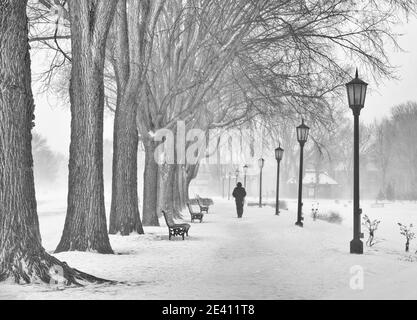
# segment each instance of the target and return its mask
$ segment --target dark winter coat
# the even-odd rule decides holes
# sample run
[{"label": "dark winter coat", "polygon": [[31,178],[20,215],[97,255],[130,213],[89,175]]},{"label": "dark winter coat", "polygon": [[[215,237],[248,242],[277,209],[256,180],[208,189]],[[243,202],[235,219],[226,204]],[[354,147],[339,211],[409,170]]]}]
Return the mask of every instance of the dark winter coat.
[{"label": "dark winter coat", "polygon": [[236,202],[243,202],[244,199],[246,195],[246,192],[244,188],[242,187],[236,187],[233,191],[233,193],[232,194],[235,199]]}]

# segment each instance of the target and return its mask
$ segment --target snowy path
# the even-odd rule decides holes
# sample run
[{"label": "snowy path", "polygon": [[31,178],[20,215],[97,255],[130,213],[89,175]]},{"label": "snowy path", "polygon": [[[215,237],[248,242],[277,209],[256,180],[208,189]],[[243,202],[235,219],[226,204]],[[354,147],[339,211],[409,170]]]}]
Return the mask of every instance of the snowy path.
[{"label": "snowy path", "polygon": [[[55,255],[60,259],[77,268],[101,277],[126,283],[112,286],[92,286],[59,290],[46,286],[19,286],[7,284],[0,284],[0,298],[49,299],[249,299],[307,299],[336,298],[395,298],[401,296],[417,298],[417,289],[411,291],[407,288],[417,288],[407,282],[417,271],[417,263],[405,261],[400,253],[394,250],[401,239],[393,237],[393,241],[366,252],[363,256],[349,255],[348,249],[351,233],[349,217],[350,209],[345,207],[346,220],[341,226],[319,221],[314,222],[306,215],[304,228],[295,227],[295,203],[290,203],[290,211],[282,211],[280,216],[275,216],[273,207],[265,207],[261,209],[255,207],[245,208],[244,218],[240,220],[235,217],[234,203],[218,200],[202,224],[193,223],[187,240],[168,241],[167,229],[161,220],[161,227],[145,227],[146,235],[134,235],[127,237],[111,236],[111,244],[117,255],[101,255],[92,253],[72,252]],[[65,216],[63,208],[45,210],[40,207],[40,221],[44,247],[52,251],[59,239]],[[351,266],[361,265],[365,273],[365,288],[361,291],[352,291],[349,286]],[[408,218],[416,205],[412,209],[403,211]],[[388,287],[397,288],[395,293],[384,289]],[[188,213],[184,213],[185,221],[189,219]]]}]

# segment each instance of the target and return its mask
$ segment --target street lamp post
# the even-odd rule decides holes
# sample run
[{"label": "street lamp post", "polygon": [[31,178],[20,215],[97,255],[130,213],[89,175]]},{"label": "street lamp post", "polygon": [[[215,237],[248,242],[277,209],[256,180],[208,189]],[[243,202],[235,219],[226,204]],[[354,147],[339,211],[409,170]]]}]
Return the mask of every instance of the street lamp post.
[{"label": "street lamp post", "polygon": [[244,187],[246,190],[246,181],[247,175],[248,165],[244,165],[243,167],[244,177]]},{"label": "street lamp post", "polygon": [[231,189],[230,191],[231,185],[231,176],[232,176],[231,172],[229,172],[229,176],[228,187],[228,200],[230,200],[230,195]]},{"label": "street lamp post", "polygon": [[237,186],[239,175],[239,169],[236,169],[235,174],[236,180],[236,184]]},{"label": "street lamp post", "polygon": [[262,172],[264,165],[265,160],[262,158],[261,157],[258,161],[258,163],[260,170],[259,188],[259,208],[263,207],[262,206]]},{"label": "street lamp post", "polygon": [[226,177],[222,176],[222,197],[224,200],[225,196],[225,178]]},{"label": "street lamp post", "polygon": [[349,106],[352,110],[354,118],[354,173],[353,208],[353,239],[350,243],[350,253],[363,254],[363,243],[361,240],[361,221],[360,217],[362,212],[359,202],[360,193],[359,188],[359,118],[361,110],[364,106],[368,84],[360,79],[358,77],[358,70],[356,70],[355,79],[346,84]]},{"label": "street lamp post", "polygon": [[280,211],[279,210],[279,186],[280,168],[280,161],[282,160],[284,149],[280,148],[282,147],[280,145],[279,147],[275,149],[275,157],[277,161],[277,180],[276,193],[276,197],[275,214],[278,215],[279,215]]},{"label": "street lamp post", "polygon": [[303,227],[302,206],[302,191],[303,169],[303,151],[304,145],[306,142],[308,138],[309,131],[309,127],[304,124],[304,119],[302,119],[302,124],[297,127],[296,129],[297,135],[297,139],[300,145],[300,154],[299,177],[299,181],[298,200],[297,221],[295,224],[298,226]]}]

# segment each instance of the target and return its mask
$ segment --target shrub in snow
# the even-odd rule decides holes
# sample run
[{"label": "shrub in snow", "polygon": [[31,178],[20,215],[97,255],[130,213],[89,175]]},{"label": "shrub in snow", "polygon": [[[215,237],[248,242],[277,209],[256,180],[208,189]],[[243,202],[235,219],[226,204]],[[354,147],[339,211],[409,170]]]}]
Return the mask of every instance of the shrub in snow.
[{"label": "shrub in snow", "polygon": [[328,222],[330,223],[341,224],[343,220],[342,216],[337,212],[335,211],[329,211],[329,212],[325,214],[321,214],[317,215],[317,219],[323,220]]},{"label": "shrub in snow", "polygon": [[399,260],[405,261],[408,262],[414,262],[416,261],[416,257],[412,255],[408,254],[407,255],[401,256],[400,255]]},{"label": "shrub in snow", "polygon": [[319,204],[317,201],[317,203],[313,203],[312,206],[312,215],[313,221],[317,221],[316,220],[318,216],[318,212]]},{"label": "shrub in snow", "polygon": [[333,223],[341,224],[343,220],[342,216],[337,212],[333,211],[331,211],[328,216],[327,219],[328,222]]},{"label": "shrub in snow", "polygon": [[376,245],[375,236],[375,232],[377,229],[381,221],[376,219],[372,221],[370,219],[367,215],[364,215],[363,218],[363,226],[367,229],[369,236],[367,242],[366,240],[366,245],[370,247],[372,247],[375,243]]},{"label": "shrub in snow", "polygon": [[409,226],[398,223],[400,230],[401,235],[402,235],[406,238],[405,251],[408,252],[409,252],[409,245],[411,240],[415,238],[415,234],[412,230],[413,226],[411,223]]}]

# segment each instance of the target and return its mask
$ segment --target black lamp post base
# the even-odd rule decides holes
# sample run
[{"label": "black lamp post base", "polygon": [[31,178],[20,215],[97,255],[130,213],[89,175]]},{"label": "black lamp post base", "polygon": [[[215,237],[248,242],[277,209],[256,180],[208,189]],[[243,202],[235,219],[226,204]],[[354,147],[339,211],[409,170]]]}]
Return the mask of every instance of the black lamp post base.
[{"label": "black lamp post base", "polygon": [[303,227],[303,222],[299,221],[298,221],[294,224],[300,227]]},{"label": "black lamp post base", "polygon": [[363,242],[359,239],[353,239],[350,243],[350,253],[353,254],[363,254]]}]

